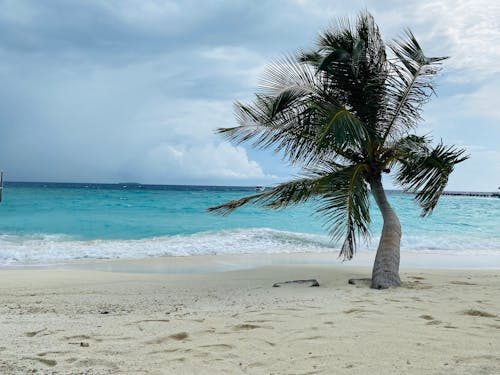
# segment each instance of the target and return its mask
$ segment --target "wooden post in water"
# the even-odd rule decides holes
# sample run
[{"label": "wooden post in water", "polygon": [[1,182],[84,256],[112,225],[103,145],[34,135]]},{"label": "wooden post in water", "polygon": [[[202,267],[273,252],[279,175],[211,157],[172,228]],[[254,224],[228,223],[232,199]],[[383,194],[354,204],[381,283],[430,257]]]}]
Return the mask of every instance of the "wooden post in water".
[{"label": "wooden post in water", "polygon": [[0,202],[2,201],[3,187],[3,173],[4,172],[0,171]]}]

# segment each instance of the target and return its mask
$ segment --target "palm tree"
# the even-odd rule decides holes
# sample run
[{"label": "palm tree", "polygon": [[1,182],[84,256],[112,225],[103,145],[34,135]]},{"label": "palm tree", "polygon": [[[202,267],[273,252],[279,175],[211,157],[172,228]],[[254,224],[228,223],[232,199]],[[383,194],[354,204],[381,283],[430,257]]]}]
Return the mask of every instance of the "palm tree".
[{"label": "palm tree", "polygon": [[371,286],[377,289],[400,286],[399,272],[401,227],[398,217],[389,204],[382,183],[382,174],[394,170],[395,181],[406,191],[415,193],[415,199],[422,208],[422,216],[430,214],[435,207],[455,165],[468,158],[461,149],[433,143],[430,137],[416,135],[413,131],[421,119],[422,106],[429,100],[434,91],[432,83],[444,58],[427,58],[411,31],[406,29],[402,37],[386,46],[372,17],[368,12],[361,12],[353,26],[348,20],[340,20],[336,26],[320,35],[314,50],[282,58],[271,65],[263,77],[260,90],[251,104],[234,103],[239,126],[217,129],[225,138],[238,143],[253,140],[252,146],[259,148],[271,148],[291,164],[302,168],[301,176],[266,191],[209,208],[213,213],[226,214],[249,202],[268,208],[277,209],[314,199],[317,213],[325,217],[333,240],[344,240],[339,254],[346,259],[352,259],[359,238],[368,239],[370,219],[370,191],[383,217],[383,228],[373,268]]}]

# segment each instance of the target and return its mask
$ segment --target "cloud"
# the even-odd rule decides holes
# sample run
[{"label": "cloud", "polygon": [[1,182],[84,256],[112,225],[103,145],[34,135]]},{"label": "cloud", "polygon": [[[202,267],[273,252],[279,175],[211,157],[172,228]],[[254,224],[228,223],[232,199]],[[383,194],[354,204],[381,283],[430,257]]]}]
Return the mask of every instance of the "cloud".
[{"label": "cloud", "polygon": [[[249,160],[246,150],[229,144],[213,133],[215,128],[234,125],[232,102],[236,98],[249,95],[264,61],[259,53],[244,47],[227,44],[208,44],[196,41],[196,19],[208,18],[200,11],[185,24],[176,19],[189,15],[182,7],[196,4],[157,2],[99,2],[71,3],[50,1],[45,4],[22,2],[3,2],[5,12],[0,19],[0,28],[11,32],[0,42],[0,77],[4,85],[0,90],[0,160],[10,179],[28,180],[103,181],[129,180],[154,183],[200,183],[251,184],[275,181],[277,177],[265,172],[255,161]],[[56,12],[71,14],[70,18],[55,22],[60,16]]]},{"label": "cloud", "polygon": [[[447,69],[455,71],[447,76],[449,80],[456,82],[466,82],[482,80],[486,80],[500,73],[500,67],[497,63],[500,59],[500,51],[497,47],[500,42],[500,2],[485,0],[470,1],[466,0],[425,0],[416,2],[411,2],[393,7],[387,7],[387,11],[376,12],[377,19],[392,30],[404,27],[409,27],[413,30],[424,47],[424,51],[431,56],[450,56],[450,60],[446,64]],[[405,21],[406,25],[402,24],[401,20]]]},{"label": "cloud", "polygon": [[184,144],[177,146],[173,145],[168,141],[155,146],[146,153],[138,162],[142,167],[136,169],[141,170],[141,181],[150,182],[160,179],[171,181],[171,183],[180,183],[184,181],[197,182],[228,183],[237,181],[243,184],[257,184],[259,180],[263,183],[273,183],[279,177],[265,174],[262,169],[256,162],[248,160],[246,150],[242,147],[235,147],[227,143],[209,143],[188,145]]},{"label": "cloud", "polygon": [[[4,126],[0,128],[0,160],[10,179],[56,181],[135,181],[147,183],[252,184],[276,182],[276,176],[265,172],[255,161],[250,160],[244,148],[230,145],[214,134],[214,128],[233,126],[232,102],[239,92],[249,92],[248,87],[255,84],[257,71],[264,61],[259,54],[241,47],[217,46],[210,48],[193,48],[188,51],[169,51],[150,55],[149,59],[136,59],[115,65],[103,63],[99,60],[63,61],[44,55],[34,55],[32,60],[22,60],[19,65],[5,59],[0,65],[0,77],[4,84],[0,94],[0,115],[3,119]],[[184,64],[186,59],[192,62],[188,65]]]},{"label": "cloud", "polygon": [[162,103],[157,103],[152,107],[147,107],[140,117],[142,131],[134,138],[134,143],[142,146],[129,162],[140,176],[140,180],[144,182],[153,182],[155,178],[176,183],[187,181],[207,184],[211,182],[227,184],[231,183],[250,184],[276,182],[277,176],[266,174],[260,166],[254,161],[249,160],[246,150],[242,147],[232,145],[224,141],[213,132],[216,127],[228,127],[233,125],[232,106],[230,102],[209,100],[182,100],[166,100]]},{"label": "cloud", "polygon": [[326,0],[295,0],[296,4],[301,7],[303,12],[323,22],[324,27],[338,17],[355,16],[359,10],[368,9],[374,16],[381,29],[382,35],[386,40],[390,40],[398,36],[407,26],[414,32],[425,51],[430,56],[450,56],[450,60],[446,64],[446,68],[456,72],[448,76],[451,81],[464,82],[482,80],[486,80],[500,73],[500,50],[498,46],[500,42],[500,2],[488,0],[430,0],[408,1],[403,2],[395,0],[381,2],[376,0],[354,1],[343,7],[339,10],[338,3]]},{"label": "cloud", "polygon": [[[485,150],[472,154],[475,167],[497,161],[490,153],[498,142],[498,109],[494,99],[499,96],[498,59],[500,5],[489,1],[423,1],[415,2],[356,0],[348,3],[328,0],[262,1],[256,5],[245,0],[230,1],[110,0],[66,1],[0,0],[0,169],[7,170],[9,178],[27,180],[104,181],[129,181],[167,183],[261,184],[285,179],[294,172],[283,165],[275,155],[254,151],[247,145],[234,147],[213,133],[215,128],[235,125],[232,109],[233,100],[249,101],[255,91],[264,66],[278,56],[312,46],[317,33],[339,16],[353,16],[366,6],[374,15],[385,38],[392,38],[405,27],[411,27],[429,55],[451,55],[439,98],[433,100],[423,113],[427,121],[422,130],[436,130],[434,137],[443,137],[445,141],[483,146]],[[473,178],[486,187],[485,170],[456,169],[461,181]]]}]

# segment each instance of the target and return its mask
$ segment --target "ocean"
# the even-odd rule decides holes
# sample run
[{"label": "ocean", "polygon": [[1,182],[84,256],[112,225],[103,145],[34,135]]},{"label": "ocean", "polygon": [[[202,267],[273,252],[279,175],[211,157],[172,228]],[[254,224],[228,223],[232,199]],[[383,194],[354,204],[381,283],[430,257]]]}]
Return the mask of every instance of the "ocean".
[{"label": "ocean", "polygon": [[[337,256],[339,243],[332,243],[322,219],[314,214],[314,203],[301,205],[277,211],[250,206],[241,208],[228,216],[218,216],[205,211],[209,207],[256,192],[252,187],[176,186],[125,184],[10,183],[5,184],[0,210],[0,266],[39,265],[70,262],[83,259],[129,259],[165,256],[183,256],[217,254],[331,253]],[[500,267],[500,199],[494,198],[443,196],[431,217],[421,218],[419,209],[411,195],[400,192],[388,192],[388,199],[399,217],[403,228],[402,251],[413,253],[431,253],[490,259],[486,266]],[[372,200],[371,240],[367,243],[360,242],[359,253],[375,252],[382,223],[380,214]]]}]

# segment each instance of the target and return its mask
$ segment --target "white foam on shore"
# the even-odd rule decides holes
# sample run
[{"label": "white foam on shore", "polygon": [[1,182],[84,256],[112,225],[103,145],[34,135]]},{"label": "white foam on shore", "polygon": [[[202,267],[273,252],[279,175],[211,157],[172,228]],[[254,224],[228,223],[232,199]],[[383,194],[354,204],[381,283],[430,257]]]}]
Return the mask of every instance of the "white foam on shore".
[{"label": "white foam on shore", "polygon": [[39,235],[26,237],[7,235],[0,236],[0,265],[17,264],[23,263],[27,264],[84,259],[129,259],[160,256],[179,256],[229,254],[264,253],[320,252],[333,250],[327,237],[289,232],[284,232],[268,229],[242,229],[216,232],[209,232],[186,235],[166,236],[135,240],[91,240],[87,241],[75,240],[63,235]]},{"label": "white foam on shore", "polygon": [[[61,263],[84,259],[135,259],[148,257],[229,254],[263,254],[322,253],[329,252],[338,253],[339,245],[330,243],[329,236],[281,231],[270,229],[256,228],[258,229],[241,229],[199,233],[188,235],[167,236],[135,240],[76,240],[64,235],[43,234],[30,236],[0,235],[0,266]],[[403,237],[401,249],[408,253],[423,254],[440,254],[449,256],[472,257],[470,256],[493,257],[493,262],[500,258],[500,244],[488,239],[466,241],[461,237],[425,238],[427,237]],[[379,238],[374,237],[368,245],[360,244],[360,252],[374,252]],[[500,268],[500,262],[491,266]]]}]

